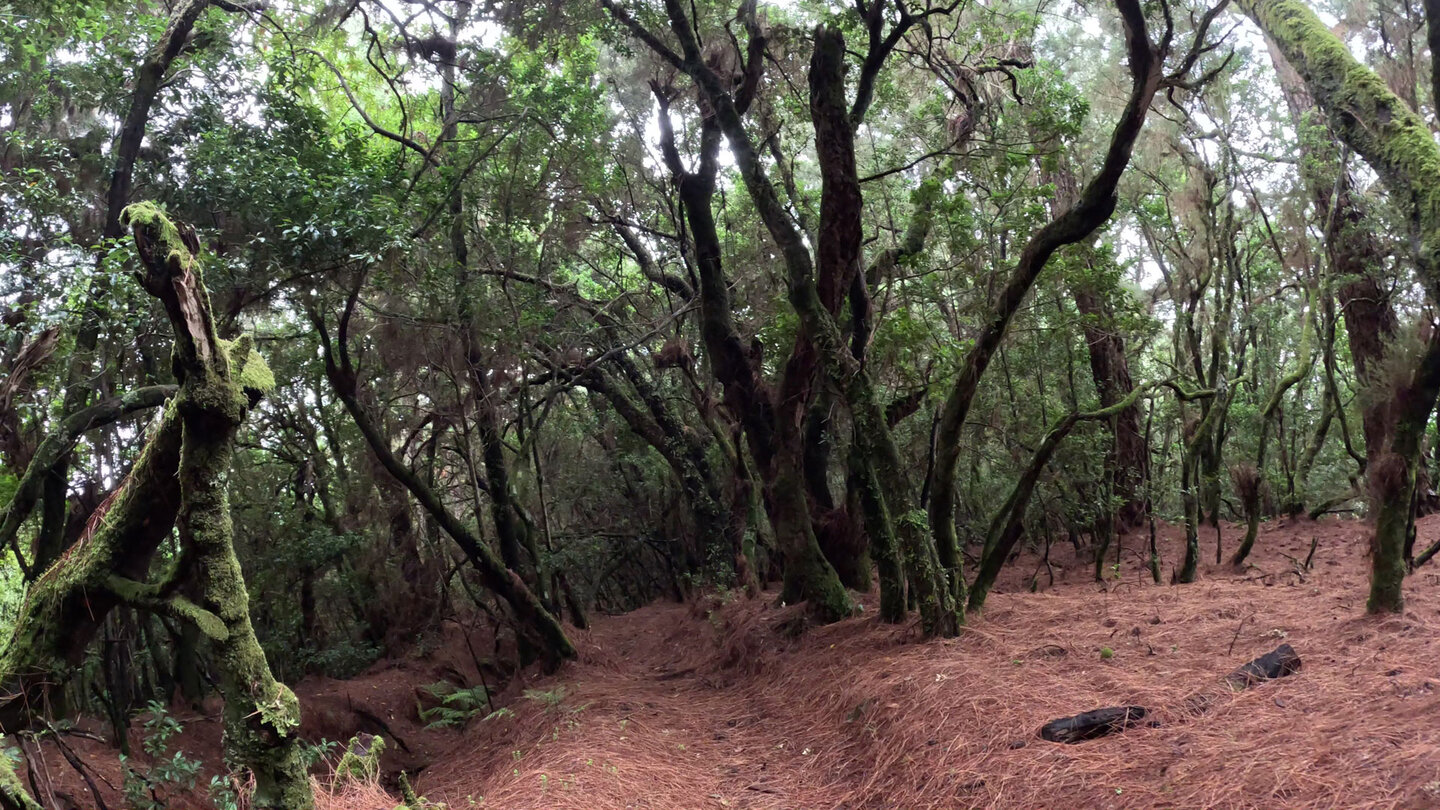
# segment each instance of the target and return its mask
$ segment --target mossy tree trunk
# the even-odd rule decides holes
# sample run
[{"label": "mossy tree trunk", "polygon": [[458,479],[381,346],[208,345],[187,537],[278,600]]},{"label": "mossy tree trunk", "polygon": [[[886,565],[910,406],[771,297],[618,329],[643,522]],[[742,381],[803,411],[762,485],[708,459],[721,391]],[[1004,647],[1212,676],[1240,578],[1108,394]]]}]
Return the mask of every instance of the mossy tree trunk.
[{"label": "mossy tree trunk", "polygon": [[[780,395],[781,402],[794,403],[798,394],[809,395],[809,377],[823,371],[844,396],[855,425],[856,449],[869,459],[886,500],[886,508],[908,565],[906,570],[927,634],[952,635],[959,626],[933,546],[925,535],[922,515],[917,532],[913,496],[870,375],[846,346],[830,304],[837,308],[858,269],[859,230],[847,230],[860,198],[853,156],[853,131],[869,102],[868,90],[894,41],[878,36],[883,19],[874,15],[870,48],[858,82],[855,103],[847,109],[844,100],[844,45],[838,31],[820,27],[811,66],[810,103],[822,173],[822,218],[815,257],[776,194],[742,117],[763,64],[764,40],[751,6],[743,17],[750,39],[750,78],[733,93],[705,63],[682,3],[666,2],[667,13],[682,48],[678,55],[656,41],[650,45],[694,80],[712,111],[715,124],[728,140],[746,189],[780,254],[788,279],[788,296],[801,324]],[[776,478],[784,502],[806,507],[800,454],[802,444],[798,435],[779,444],[784,448]],[[826,575],[825,589],[838,605],[843,592],[828,563],[804,566],[809,573]],[[799,431],[799,420],[776,414],[776,433],[786,440]],[[642,40],[650,35],[611,8]],[[869,532],[872,544],[885,538],[884,533]],[[900,25],[907,27],[916,21],[905,15]],[[881,575],[882,588],[892,579]]]},{"label": "mossy tree trunk", "polygon": [[[736,584],[753,596],[759,589],[753,541],[747,542],[746,528],[753,526],[756,537],[764,530],[764,520],[750,521],[753,487],[745,467],[742,428],[734,423],[726,425],[719,420],[712,400],[695,377],[693,367],[683,359],[675,365],[690,383],[695,406],[711,437],[704,440],[699,433],[690,431],[654,381],[642,374],[636,363],[627,354],[617,353],[613,361],[667,438],[664,447],[651,443],[661,454],[672,453],[677,459],[667,458],[687,493],[697,493],[690,503],[702,545],[708,548],[716,541],[710,513],[714,505],[722,505],[726,512],[724,537],[731,556]],[[701,296],[695,286],[679,275],[664,271],[632,228],[618,221],[611,222],[645,277],[684,302],[694,302]],[[718,449],[730,479],[729,496],[709,457],[712,449]],[[699,481],[684,484],[688,475],[698,475]]]},{"label": "mossy tree trunk", "polygon": [[[1300,319],[1301,336],[1296,359],[1296,367],[1277,382],[1261,411],[1261,420],[1253,487],[1237,487],[1246,513],[1247,525],[1246,534],[1229,561],[1232,565],[1241,566],[1249,555],[1257,538],[1261,495],[1265,480],[1265,466],[1271,426],[1279,411],[1285,394],[1308,376],[1313,363],[1313,356],[1311,350],[1313,313],[1308,305],[1301,310]],[[1315,296],[1307,293],[1307,304]],[[1245,479],[1248,475],[1242,474],[1240,479]],[[1243,480],[1239,483],[1251,483]]]},{"label": "mossy tree trunk", "polygon": [[42,806],[29,794],[15,770],[14,764],[6,757],[0,757],[0,810],[43,810]]},{"label": "mossy tree trunk", "polygon": [[[675,181],[693,243],[701,309],[700,328],[711,369],[724,388],[725,401],[741,423],[747,445],[763,485],[763,500],[778,550],[784,555],[782,599],[808,602],[813,616],[823,621],[833,621],[852,614],[854,605],[816,541],[801,469],[799,426],[792,425],[788,437],[771,391],[762,378],[758,350],[753,341],[747,349],[734,322],[719,235],[712,207],[718,169],[721,132],[716,116],[707,116],[702,123],[699,160],[694,170],[687,169],[679,155],[669,117],[670,89],[654,87],[661,108],[660,125],[663,157]],[[794,364],[789,362],[781,395],[794,388]],[[762,54],[752,55],[754,70],[759,71]]]},{"label": "mossy tree trunk", "polygon": [[[0,723],[9,732],[25,726],[33,715],[56,710],[55,700],[101,622],[117,605],[126,604],[170,616],[199,628],[213,643],[225,708],[227,757],[255,773],[254,807],[300,810],[313,806],[308,776],[298,746],[299,707],[291,691],[274,680],[250,623],[248,595],[233,548],[228,497],[228,478],[235,434],[248,410],[274,381],[247,337],[232,344],[218,340],[196,258],[198,241],[190,228],[173,224],[155,205],[128,206],[123,222],[132,228],[144,271],[138,275],[145,289],[162,302],[175,333],[174,366],[181,385],[124,483],[78,542],[32,584],[0,664],[10,694],[0,705]],[[181,555],[159,583],[147,582],[155,550],[178,523]],[[177,592],[189,582],[201,596],[192,601]],[[134,400],[123,400],[111,410],[123,412]],[[24,801],[8,795],[5,800],[25,807]]]},{"label": "mossy tree trunk", "polygon": [[860,528],[860,514],[852,509],[851,499],[837,503],[830,484],[832,453],[837,435],[834,416],[838,405],[832,386],[821,383],[804,417],[803,464],[804,476],[819,545],[845,587],[861,592],[869,592],[872,586],[872,562],[864,532]]},{"label": "mossy tree trunk", "polygon": [[[887,55],[876,5],[865,17],[870,37],[853,105],[846,105],[846,40],[837,28],[817,27],[809,74],[810,110],[822,180],[820,223],[813,270],[797,261],[800,253],[793,248],[785,250],[790,278],[790,300],[831,384],[841,389],[852,418],[853,455],[863,488],[871,490],[859,496],[881,570],[882,618],[894,622],[904,615],[898,585],[900,571],[918,607],[926,634],[946,636],[957,634],[961,620],[940,559],[915,498],[914,484],[901,460],[886,411],[865,361],[868,344],[868,285],[860,270],[863,202],[855,155],[855,134],[869,103],[866,91]],[[789,244],[798,236],[781,212],[766,204],[767,224],[778,243]],[[928,228],[929,200],[922,195],[916,216],[920,230],[911,229],[904,248],[918,254]],[[850,295],[855,329],[850,346],[846,346],[837,320],[847,291]],[[761,174],[749,183],[753,198],[759,181],[769,185]],[[932,199],[939,184],[926,183],[921,185]],[[908,20],[903,15],[896,30],[903,32]]]},{"label": "mossy tree trunk", "polygon": [[[1433,303],[1440,302],[1440,150],[1424,120],[1374,72],[1356,60],[1344,43],[1300,0],[1240,0],[1239,6],[1256,22],[1299,76],[1341,140],[1367,161],[1395,200],[1409,215],[1417,247],[1414,257],[1421,281]],[[1382,457],[1377,458],[1369,472],[1376,523],[1372,546],[1370,613],[1403,610],[1404,547],[1409,528],[1415,476],[1423,433],[1440,387],[1437,339],[1433,337],[1421,359],[1404,380],[1392,382],[1390,400],[1392,431]],[[1440,18],[1427,13],[1427,35],[1433,41],[1440,41]],[[1440,72],[1432,73],[1432,85],[1440,88]]]},{"label": "mossy tree trunk", "polygon": [[[1135,390],[1124,338],[1119,328],[1112,301],[1107,294],[1108,284],[1099,276],[1109,264],[1101,264],[1092,248],[1077,246],[1076,251],[1083,258],[1084,276],[1069,281],[1070,294],[1079,312],[1093,381],[1102,407],[1124,400]],[[1146,501],[1140,485],[1148,477],[1149,449],[1140,428],[1139,406],[1135,404],[1110,418],[1108,426],[1112,441],[1105,458],[1106,476],[1115,508],[1104,510],[1103,520],[1113,519],[1111,526],[1122,531],[1142,524],[1148,516]],[[1058,216],[1078,202],[1079,183],[1069,161],[1061,154],[1053,171],[1046,171],[1042,161],[1042,176],[1056,188],[1051,215]]]},{"label": "mossy tree trunk", "polygon": [[[0,547],[8,547],[17,541],[18,532],[37,504],[50,505],[44,490],[52,478],[60,478],[63,484],[63,472],[69,452],[84,433],[112,423],[130,414],[160,406],[179,389],[172,385],[158,385],[137,389],[121,396],[108,399],[80,410],[66,417],[60,424],[36,449],[18,483],[14,495],[0,515]],[[60,555],[64,548],[42,542],[50,533],[41,531],[28,561],[22,561],[23,572],[32,580],[45,572]]]},{"label": "mossy tree trunk", "polygon": [[[1073,287],[1072,296],[1081,315],[1092,375],[1103,407],[1125,399],[1135,390],[1124,338],[1113,325],[1115,319],[1113,307],[1086,281]],[[1149,517],[1141,486],[1146,477],[1149,454],[1140,425],[1138,404],[1116,414],[1108,421],[1113,444],[1107,456],[1107,472],[1117,504],[1115,515],[1117,527],[1123,530],[1141,525]]]},{"label": "mossy tree trunk", "polygon": [[1409,379],[1395,389],[1392,404],[1392,431],[1385,452],[1378,457],[1369,473],[1372,501],[1376,508],[1375,527],[1370,549],[1372,568],[1367,610],[1371,613],[1402,612],[1404,608],[1403,581],[1407,571],[1406,548],[1410,539],[1418,464],[1426,428],[1440,390],[1440,330],[1435,330]]},{"label": "mossy tree trunk", "polygon": [[[1371,226],[1367,212],[1333,132],[1303,79],[1297,74],[1273,40],[1267,37],[1267,44],[1298,135],[1301,155],[1300,172],[1323,226],[1327,264],[1322,304],[1327,373],[1333,364],[1334,296],[1338,301],[1356,374],[1363,386],[1384,385],[1380,378],[1385,352],[1400,329],[1384,270],[1385,250]],[[1390,410],[1384,396],[1370,396],[1361,398],[1362,429],[1365,440],[1365,455],[1357,458],[1362,474],[1384,450],[1390,434]],[[1333,413],[1341,420],[1342,436],[1349,445],[1345,410],[1334,406],[1335,396],[1329,395],[1327,413]],[[1305,494],[1305,476],[1314,460],[1307,448],[1306,463],[1301,465],[1300,491]],[[1297,496],[1290,506],[1293,514],[1304,510],[1302,498]],[[1323,437],[1323,418],[1316,439]]]},{"label": "mossy tree trunk", "polygon": [[1092,412],[1074,412],[1060,420],[1045,437],[1032,456],[1031,462],[1016,482],[1005,502],[993,517],[988,530],[976,578],[969,588],[967,610],[975,611],[981,610],[991,588],[1022,534],[1025,513],[1041,474],[1056,450],[1079,422],[1093,420],[1107,421],[1135,407],[1146,388],[1133,388],[1125,398]]},{"label": "mossy tree trunk", "polygon": [[[182,382],[174,407],[180,419],[181,439],[178,472],[181,503],[177,521],[182,553],[169,581],[155,586],[117,573],[108,582],[111,591],[138,605],[166,604],[200,628],[210,638],[224,703],[224,741],[228,759],[249,769],[256,779],[251,807],[298,810],[313,806],[310,784],[298,739],[299,703],[289,688],[275,680],[250,623],[248,591],[235,553],[228,497],[228,482],[236,434],[247,412],[275,382],[247,336],[229,344],[217,337],[208,295],[199,272],[198,241],[190,227],[175,224],[153,205],[127,207],[124,220],[132,229],[143,267],[142,286],[163,304],[175,333],[174,366]],[[194,580],[199,592],[198,602],[175,602],[171,594],[177,584]]]},{"label": "mossy tree trunk", "polygon": [[[1198,575],[1199,547],[1198,533],[1202,515],[1200,450],[1208,435],[1220,408],[1210,403],[1196,423],[1187,426],[1181,448],[1181,493],[1186,535],[1186,550],[1182,566],[1174,580],[1179,583],[1193,583]],[[1182,402],[1200,401],[1206,403],[1216,398],[1216,392],[1212,390],[1188,392],[1173,382],[1166,382]]]},{"label": "mossy tree trunk", "polygon": [[137,580],[144,577],[161,542],[171,533],[181,500],[177,474],[181,449],[182,422],[172,401],[130,472],[81,539],[28,587],[12,635],[0,656],[0,675],[6,696],[0,700],[0,729],[9,734],[27,727],[35,716],[64,713],[63,687],[107,616],[122,601],[104,586],[114,573]]},{"label": "mossy tree trunk", "polygon": [[703,442],[689,439],[678,416],[626,357],[622,362],[622,377],[629,381],[644,406],[634,400],[617,378],[598,368],[590,369],[578,379],[580,384],[601,395],[634,432],[659,453],[679,481],[701,548],[709,552],[723,550],[738,553],[735,572],[742,582],[749,565],[739,558],[744,556],[732,538],[731,511],[720,488],[720,480],[703,447]]}]

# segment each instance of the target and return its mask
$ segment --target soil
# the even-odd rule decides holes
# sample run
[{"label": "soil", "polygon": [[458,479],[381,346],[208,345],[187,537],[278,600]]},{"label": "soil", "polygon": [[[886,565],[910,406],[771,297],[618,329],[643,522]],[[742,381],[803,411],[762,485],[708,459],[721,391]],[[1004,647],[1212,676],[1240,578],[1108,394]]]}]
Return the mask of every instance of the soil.
[{"label": "soil", "polygon": [[[1250,567],[1215,566],[1215,533],[1204,531],[1201,582],[1171,586],[1167,578],[1182,554],[1180,529],[1160,527],[1166,583],[1152,583],[1140,534],[1125,538],[1118,565],[1096,583],[1090,556],[1066,546],[1052,550],[1050,570],[1032,553],[1009,564],[987,606],[958,639],[920,642],[917,626],[880,624],[870,595],[863,615],[837,624],[807,628],[797,608],[777,605],[772,592],[754,600],[713,594],[689,604],[659,604],[619,617],[598,617],[590,631],[573,631],[580,658],[548,676],[522,672],[496,702],[506,710],[487,719],[481,711],[461,729],[427,729],[416,716],[417,685],[478,677],[459,627],[428,655],[380,664],[353,681],[309,680],[299,685],[307,737],[341,739],[358,731],[383,734],[393,742],[382,784],[335,785],[320,777],[320,810],[393,810],[395,769],[407,769],[419,794],[449,807],[564,810],[746,808],[753,810],[965,808],[1436,808],[1440,801],[1440,569],[1429,565],[1409,577],[1404,615],[1366,618],[1368,528],[1356,520],[1274,521],[1264,525]],[[1122,733],[1071,745],[1041,741],[1037,730],[1049,720],[1101,707],[1145,706],[1146,722]],[[1303,660],[1299,673],[1237,691],[1224,676],[1286,642]],[[219,762],[218,705],[190,719],[182,744],[189,755]],[[36,760],[54,778],[49,807],[89,792],[49,743]],[[103,743],[71,737],[70,744],[84,761],[118,785],[114,751]],[[1440,537],[1440,515],[1419,522],[1419,548]],[[1223,549],[1233,550],[1244,527],[1223,525]]]}]

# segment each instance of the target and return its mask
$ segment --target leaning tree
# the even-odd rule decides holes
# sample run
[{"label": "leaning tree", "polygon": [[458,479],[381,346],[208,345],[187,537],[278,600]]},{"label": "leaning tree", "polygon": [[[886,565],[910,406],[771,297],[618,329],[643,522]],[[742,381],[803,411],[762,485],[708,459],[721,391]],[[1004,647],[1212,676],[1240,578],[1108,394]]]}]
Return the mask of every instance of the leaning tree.
[{"label": "leaning tree", "polygon": [[[11,733],[65,709],[63,689],[107,615],[121,605],[147,610],[196,627],[211,642],[224,705],[224,733],[227,758],[255,774],[252,807],[300,810],[313,805],[308,775],[298,743],[299,704],[291,689],[275,680],[251,624],[248,593],[234,548],[228,491],[235,437],[246,415],[274,385],[273,375],[247,336],[228,342],[218,337],[199,261],[199,242],[192,227],[174,222],[154,204],[142,203],[124,208],[123,222],[131,229],[142,269],[135,274],[144,290],[162,304],[174,333],[172,365],[179,384],[125,481],[90,521],[84,536],[30,585],[12,637],[0,655],[0,679],[7,687],[0,701],[0,728]],[[0,808],[37,807],[12,775],[0,779]],[[161,551],[174,531],[178,537],[178,551],[169,555]]]}]

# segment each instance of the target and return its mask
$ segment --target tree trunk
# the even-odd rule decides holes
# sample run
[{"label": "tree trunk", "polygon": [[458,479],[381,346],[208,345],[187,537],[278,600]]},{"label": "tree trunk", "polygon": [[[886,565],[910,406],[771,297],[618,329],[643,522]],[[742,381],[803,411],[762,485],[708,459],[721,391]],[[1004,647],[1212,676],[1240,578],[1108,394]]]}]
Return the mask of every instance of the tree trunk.
[{"label": "tree trunk", "polygon": [[1440,392],[1440,329],[1435,329],[1410,379],[1394,392],[1391,417],[1393,428],[1386,452],[1380,456],[1370,473],[1370,484],[1376,512],[1374,533],[1371,543],[1371,585],[1367,611],[1371,613],[1402,612],[1404,608],[1403,581],[1407,570],[1406,549],[1414,514],[1413,509],[1418,464],[1426,428]]},{"label": "tree trunk", "polygon": [[182,429],[180,417],[172,401],[125,480],[92,519],[90,527],[60,564],[51,567],[30,585],[15,624],[15,631],[0,655],[0,667],[7,697],[0,699],[0,730],[10,734],[27,727],[33,715],[64,714],[63,689],[72,668],[79,664],[104,619],[120,600],[103,586],[112,573],[136,579],[145,577],[158,546],[170,535],[182,499],[176,475],[179,465]]},{"label": "tree trunk", "polygon": [[[1397,204],[1407,208],[1416,232],[1418,273],[1432,303],[1440,302],[1440,150],[1424,120],[1374,73],[1356,61],[1344,43],[1299,0],[1240,0],[1240,7],[1258,24],[1304,81],[1319,107],[1326,112],[1339,137],[1375,170]],[[1384,454],[1369,471],[1377,521],[1372,546],[1370,613],[1403,610],[1404,547],[1409,528],[1416,467],[1426,423],[1440,387],[1440,336],[1433,331],[1424,356],[1403,382],[1393,386],[1391,435]],[[1427,36],[1432,41],[1440,41],[1440,15],[1427,13]],[[1432,75],[1433,87],[1440,87],[1439,67]],[[1436,11],[1428,1],[1427,12]]]},{"label": "tree trunk", "polygon": [[1108,420],[1123,412],[1135,409],[1143,389],[1135,389],[1123,399],[1090,413],[1071,413],[1058,422],[1045,437],[1034,453],[1030,463],[1016,482],[1004,505],[992,516],[975,581],[970,585],[967,608],[972,611],[981,609],[991,588],[1022,534],[1024,515],[1042,472],[1055,451],[1078,423],[1083,420]]},{"label": "tree trunk", "polygon": [[[58,480],[63,484],[70,450],[86,431],[106,425],[135,412],[160,406],[179,389],[175,385],[161,385],[141,388],[119,397],[111,398],[76,412],[65,418],[36,449],[0,519],[0,547],[10,546],[14,542],[22,525],[43,497],[46,510],[51,508],[51,495],[46,492],[47,482]],[[32,579],[46,571],[63,550],[52,542],[40,543],[38,539],[29,566],[29,574]],[[51,532],[41,531],[40,538],[50,537]],[[111,501],[119,495],[118,489]]]},{"label": "tree trunk", "polygon": [[719,480],[702,448],[690,448],[682,424],[636,369],[625,375],[641,398],[650,406],[648,413],[624,391],[617,380],[597,368],[592,368],[578,380],[581,384],[604,397],[635,434],[651,446],[664,459],[679,482],[702,548],[708,551],[731,548],[731,514],[723,494],[718,488]]},{"label": "tree trunk", "polygon": [[[1072,293],[1082,319],[1082,327],[1088,350],[1092,376],[1103,408],[1127,398],[1134,389],[1124,339],[1109,326],[1115,314],[1090,288],[1078,287]],[[1149,453],[1144,441],[1138,404],[1115,414],[1110,425],[1114,444],[1109,461],[1114,496],[1119,501],[1115,519],[1121,531],[1141,525],[1147,516],[1141,485],[1146,478]]]},{"label": "tree trunk", "polygon": [[[1084,255],[1088,271],[1085,279],[1072,283],[1071,294],[1079,312],[1093,380],[1103,408],[1127,398],[1134,388],[1123,338],[1116,330],[1115,314],[1103,287],[1098,286],[1093,277],[1097,270],[1094,251],[1087,250]],[[1139,405],[1114,415],[1108,426],[1113,440],[1106,457],[1106,471],[1117,506],[1113,515],[1116,530],[1122,531],[1141,525],[1147,517],[1145,499],[1139,487],[1146,480],[1149,454],[1140,427]],[[1068,163],[1062,157],[1056,171],[1046,172],[1056,191],[1051,214],[1056,217],[1077,203],[1079,196],[1079,185]]]},{"label": "tree trunk", "polygon": [[1163,58],[1150,43],[1143,10],[1131,0],[1121,0],[1119,6],[1124,25],[1132,84],[1128,101],[1114,129],[1101,170],[1083,186],[1075,204],[1034,234],[1021,251],[1020,258],[997,299],[988,320],[964,360],[945,404],[937,433],[937,451],[930,489],[929,521],[941,559],[949,573],[952,589],[957,595],[963,593],[964,584],[959,544],[954,524],[955,490],[961,431],[980,382],[1013,317],[1054,252],[1064,246],[1084,240],[1108,220],[1116,204],[1115,192],[1162,78]]},{"label": "tree trunk", "polygon": [[[690,230],[700,283],[701,331],[712,370],[724,388],[726,403],[741,421],[748,446],[764,484],[766,508],[778,547],[784,556],[784,599],[809,602],[813,615],[825,622],[849,616],[855,608],[816,540],[804,491],[799,436],[786,436],[775,405],[760,376],[758,351],[745,349],[734,324],[727,281],[723,267],[720,241],[711,206],[715,187],[721,131],[712,117],[704,121],[699,169],[695,172],[686,171],[675,149],[666,106],[668,99],[660,92],[662,142],[669,167],[678,184],[681,201]],[[791,425],[789,431],[798,433],[798,425]]]},{"label": "tree trunk", "polygon": [[[1398,323],[1384,276],[1384,250],[1371,228],[1341,151],[1334,144],[1335,134],[1320,116],[1314,98],[1273,39],[1267,36],[1267,46],[1298,135],[1301,155],[1300,170],[1322,224],[1328,268],[1327,277],[1340,281],[1335,290],[1346,329],[1353,363],[1361,385],[1382,390],[1386,383],[1380,377],[1384,355],[1398,332]],[[1384,395],[1361,397],[1362,422],[1368,468],[1383,452],[1392,427]]]},{"label": "tree trunk", "polygon": [[846,588],[868,593],[871,587],[871,561],[865,535],[858,524],[858,513],[852,511],[849,497],[844,503],[836,503],[829,481],[833,444],[837,435],[833,428],[832,410],[836,404],[829,386],[820,384],[805,418],[803,454],[803,468],[818,544]]}]

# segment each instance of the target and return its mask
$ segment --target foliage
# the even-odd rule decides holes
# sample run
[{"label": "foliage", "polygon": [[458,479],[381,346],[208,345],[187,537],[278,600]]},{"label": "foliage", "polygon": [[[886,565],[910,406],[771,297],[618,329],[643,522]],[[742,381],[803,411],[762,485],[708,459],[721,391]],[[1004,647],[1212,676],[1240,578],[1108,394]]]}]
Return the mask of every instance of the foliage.
[{"label": "foliage", "polygon": [[[143,771],[130,764],[126,757],[120,755],[124,773],[123,791],[128,805],[137,810],[164,810],[175,793],[188,793],[194,790],[204,763],[188,757],[180,750],[170,751],[171,740],[183,730],[183,725],[170,714],[166,706],[157,701],[151,701],[147,706],[142,726],[142,748],[150,761]],[[219,810],[235,805],[234,792],[211,781],[211,796]]]},{"label": "foliage", "polygon": [[[807,82],[818,24],[847,37],[846,101],[856,94],[869,30],[851,3],[760,3],[753,31],[736,3],[688,3],[691,25],[672,26],[663,4],[625,0],[635,23],[662,36],[691,29],[730,89],[753,34],[764,33],[763,73],[737,132],[754,138],[764,183],[748,184],[734,131],[723,137],[705,210],[714,223],[716,278],[703,277],[695,220],[686,213],[715,105],[691,77],[594,4],[425,2],[398,18],[387,3],[299,1],[247,16],[208,6],[148,108],[126,198],[157,200],[131,212],[195,225],[216,328],[227,342],[250,337],[260,349],[231,371],[266,396],[244,423],[227,484],[256,637],[278,678],[354,677],[375,663],[447,644],[451,618],[496,650],[470,654],[508,677],[536,646],[458,535],[479,537],[545,609],[572,620],[714,589],[734,599],[800,565],[790,530],[838,561],[869,569],[883,553],[864,518],[861,447],[881,426],[862,424],[845,385],[805,367],[814,345],[794,302],[802,291],[754,189],[770,188],[819,277],[835,174],[819,152]],[[1063,543],[1096,555],[1095,578],[1118,579],[1108,545],[1121,515],[1141,508],[1191,529],[1256,509],[1263,520],[1329,506],[1367,511],[1364,467],[1385,437],[1366,435],[1420,359],[1434,291],[1414,250],[1412,203],[1440,186],[1415,176],[1421,195],[1394,193],[1335,145],[1330,126],[1353,121],[1297,107],[1303,94],[1263,49],[1196,49],[1201,82],[1176,84],[1148,119],[1104,227],[1056,253],[1016,307],[963,422],[954,513],[963,558],[984,554],[988,528],[1056,424],[1152,383],[1137,406],[1115,417],[1076,424],[1016,511],[1023,547],[1039,553]],[[860,250],[832,314],[844,341],[873,328],[852,350],[880,405],[896,406],[888,430],[909,504],[874,510],[888,528],[925,536],[937,421],[1027,241],[1056,218],[1100,165],[1129,86],[1119,20],[1110,6],[1081,6],[1060,15],[1005,3],[960,5],[909,30],[875,76],[874,101],[853,138]],[[0,502],[8,512],[36,447],[80,408],[137,388],[174,382],[170,347],[156,303],[123,279],[137,267],[124,236],[108,228],[120,125],[130,115],[138,72],[178,5],[22,1],[0,7],[0,208]],[[154,413],[141,411],[82,431],[48,495],[19,522],[0,566],[0,635],[6,636],[37,575],[21,565],[46,538],[72,548],[136,462]],[[77,671],[77,706],[123,718],[161,695],[203,700],[217,647],[150,607],[118,612]],[[1315,40],[1334,56],[1353,51],[1340,91],[1383,88],[1359,58],[1382,70],[1418,122],[1435,110],[1430,88],[1397,86],[1422,75],[1423,32],[1387,28],[1386,11],[1357,6],[1336,16],[1365,48]],[[150,703],[144,716],[150,767],[126,767],[134,801],[196,786],[192,761],[168,748],[174,721]],[[435,683],[419,716],[431,727],[460,727],[493,710],[489,688]],[[173,537],[141,573],[182,595],[192,572]],[[1173,19],[1176,68],[1203,6],[1143,7],[1154,29]],[[801,469],[806,518],[775,509],[776,485]],[[29,344],[55,329],[54,351],[32,366],[18,363]],[[1375,298],[1394,328],[1361,322],[1358,306]],[[754,392],[721,377],[735,348]],[[560,689],[524,695],[557,713]],[[1370,249],[1368,263],[1343,263],[1346,244]],[[388,449],[413,481],[376,461]],[[661,107],[674,132],[662,142]]]},{"label": "foliage", "polygon": [[417,707],[419,719],[429,728],[463,728],[469,721],[489,708],[490,702],[488,691],[482,684],[464,688],[458,687],[448,682],[442,681],[424,686],[424,691],[439,701],[436,705],[426,707],[422,705]]}]

